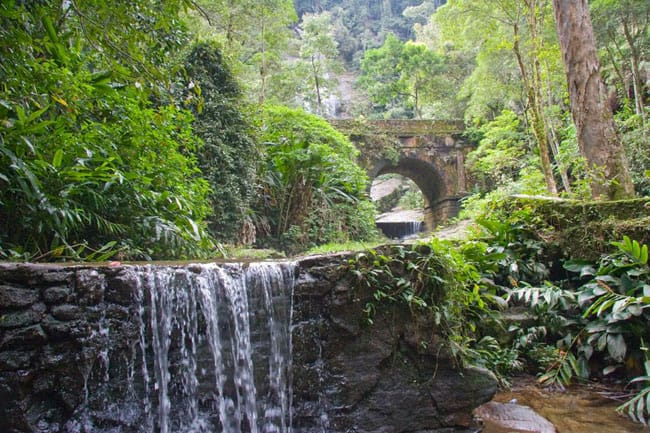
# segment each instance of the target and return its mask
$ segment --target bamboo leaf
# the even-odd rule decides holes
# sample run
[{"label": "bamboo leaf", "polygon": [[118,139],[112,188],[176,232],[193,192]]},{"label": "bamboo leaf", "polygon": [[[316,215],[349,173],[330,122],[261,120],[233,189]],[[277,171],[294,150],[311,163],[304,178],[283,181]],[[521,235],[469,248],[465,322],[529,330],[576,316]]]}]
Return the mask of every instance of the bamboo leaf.
[{"label": "bamboo leaf", "polygon": [[647,265],[648,263],[648,246],[644,244],[642,248],[641,249],[641,254],[639,257],[639,263],[641,263],[643,265]]},{"label": "bamboo leaf", "polygon": [[59,168],[61,165],[63,157],[63,151],[62,149],[58,149],[55,153],[52,162],[52,164],[54,168]]},{"label": "bamboo leaf", "polygon": [[52,95],[52,99],[53,99],[58,103],[63,106],[68,107],[69,107],[68,103],[63,99],[55,95]]}]

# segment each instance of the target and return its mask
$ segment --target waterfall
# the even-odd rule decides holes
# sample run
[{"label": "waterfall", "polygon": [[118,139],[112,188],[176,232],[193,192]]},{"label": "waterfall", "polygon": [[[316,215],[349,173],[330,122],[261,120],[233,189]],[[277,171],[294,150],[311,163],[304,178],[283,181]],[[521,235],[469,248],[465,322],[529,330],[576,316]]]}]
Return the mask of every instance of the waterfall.
[{"label": "waterfall", "polygon": [[294,265],[289,263],[254,263],[249,265],[237,264],[205,264],[180,267],[160,266],[134,266],[125,269],[136,286],[135,307],[131,307],[131,319],[127,325],[112,325],[135,327],[128,356],[112,347],[124,347],[125,343],[110,340],[124,334],[123,330],[111,330],[111,321],[105,321],[103,333],[108,336],[101,363],[95,366],[89,393],[93,396],[84,413],[66,427],[68,431],[80,431],[132,433],[213,433],[290,433],[291,302],[294,279]]},{"label": "waterfall", "polygon": [[388,237],[392,239],[405,239],[417,235],[422,230],[422,223],[419,221],[377,221],[376,224],[379,229]]}]

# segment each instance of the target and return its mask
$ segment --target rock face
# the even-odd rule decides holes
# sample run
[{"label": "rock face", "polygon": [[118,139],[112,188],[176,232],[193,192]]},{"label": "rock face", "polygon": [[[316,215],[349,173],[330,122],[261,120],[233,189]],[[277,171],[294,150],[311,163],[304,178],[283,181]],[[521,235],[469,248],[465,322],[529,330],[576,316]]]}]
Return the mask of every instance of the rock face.
[{"label": "rock face", "polygon": [[[352,288],[345,264],[349,256],[339,255],[303,259],[297,263],[292,322],[292,426],[295,433],[349,432],[388,433],[415,432],[428,433],[462,431],[470,425],[472,410],[493,397],[497,383],[489,373],[474,368],[460,372],[441,347],[436,329],[428,323],[413,320],[406,311],[394,310],[379,312],[372,327],[361,322],[361,312],[369,293],[361,293]],[[134,319],[148,315],[146,304],[137,302],[139,288],[126,267],[48,266],[0,263],[0,432],[15,433],[87,432],[82,415],[90,402],[103,419],[103,430],[118,433],[147,431],[133,419],[113,419],[108,410],[116,396],[89,395],[89,390],[98,389],[96,384],[106,380],[109,369],[122,364],[124,378],[140,372],[127,371],[135,346],[145,339],[143,333],[152,331],[139,325]],[[116,388],[131,396],[142,393],[142,389],[118,384]],[[251,328],[256,320],[252,309]],[[171,356],[183,361],[181,353]],[[200,382],[199,389],[209,385]],[[170,351],[179,350],[172,345]]]},{"label": "rock face", "polygon": [[490,400],[496,391],[496,382],[491,374],[483,370],[467,369],[461,373],[441,347],[436,329],[429,323],[415,321],[404,309],[379,311],[372,326],[362,323],[362,309],[372,294],[354,290],[344,266],[349,256],[304,259],[301,264],[302,271],[294,290],[294,408],[293,425],[296,432],[373,432],[380,433],[419,432],[436,432],[459,431],[470,426],[472,408]]}]

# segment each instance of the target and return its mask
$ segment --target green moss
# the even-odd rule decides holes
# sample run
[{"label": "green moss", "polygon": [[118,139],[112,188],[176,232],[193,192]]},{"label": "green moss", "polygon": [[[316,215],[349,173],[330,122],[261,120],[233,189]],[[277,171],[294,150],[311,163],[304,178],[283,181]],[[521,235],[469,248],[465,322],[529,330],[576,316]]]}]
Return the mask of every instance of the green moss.
[{"label": "green moss", "polygon": [[535,197],[527,197],[519,196],[501,205],[501,211],[509,215],[519,212],[525,212],[532,216],[540,232],[540,237],[555,245],[566,257],[596,260],[601,254],[611,252],[613,248],[610,242],[621,240],[625,235],[642,243],[650,244],[650,197],[629,200],[586,202],[570,200],[558,200]]}]

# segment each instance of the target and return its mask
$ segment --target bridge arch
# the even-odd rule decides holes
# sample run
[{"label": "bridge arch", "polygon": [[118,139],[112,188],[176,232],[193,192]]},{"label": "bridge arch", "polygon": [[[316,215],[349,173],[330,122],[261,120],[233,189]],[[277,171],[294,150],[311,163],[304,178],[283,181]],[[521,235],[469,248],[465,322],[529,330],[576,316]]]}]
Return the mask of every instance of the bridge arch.
[{"label": "bridge arch", "polygon": [[384,174],[398,174],[412,180],[418,187],[422,193],[424,201],[424,224],[427,231],[432,231],[439,222],[437,215],[436,208],[443,198],[447,196],[445,185],[442,176],[432,164],[417,158],[409,157],[403,157],[396,164],[392,161],[385,159],[376,162],[368,172],[371,181],[377,177]]},{"label": "bridge arch", "polygon": [[[349,137],[361,152],[359,162],[365,168],[372,181],[381,174],[396,173],[413,180],[422,192],[425,202],[424,217],[425,229],[431,230],[448,219],[458,215],[460,199],[467,194],[469,184],[465,171],[465,158],[472,146],[464,141],[462,122],[447,122],[428,120],[367,120],[340,119],[329,121],[337,129]],[[396,163],[381,155],[394,154],[395,150],[399,155]]]}]

